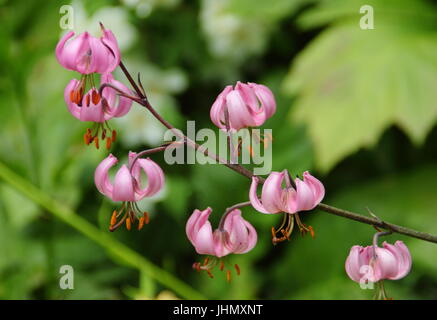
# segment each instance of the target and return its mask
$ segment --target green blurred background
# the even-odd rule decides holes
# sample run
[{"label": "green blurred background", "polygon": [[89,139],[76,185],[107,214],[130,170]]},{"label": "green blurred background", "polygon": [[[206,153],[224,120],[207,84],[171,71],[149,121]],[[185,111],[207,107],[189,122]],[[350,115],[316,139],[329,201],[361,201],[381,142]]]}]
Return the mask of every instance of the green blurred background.
[{"label": "green blurred background", "polygon": [[[90,30],[97,36],[99,20],[118,37],[124,63],[133,73],[140,72],[152,104],[170,121],[184,129],[186,120],[196,120],[197,128],[210,127],[209,108],[222,87],[240,80],[267,84],[276,95],[278,112],[263,127],[273,129],[273,170],[287,169],[296,174],[308,169],[323,180],[327,189],[326,203],[366,214],[366,206],[386,221],[437,234],[437,126],[437,1],[399,0],[274,0],[268,1],[238,0],[168,0],[72,1],[76,31]],[[249,181],[229,170],[216,165],[166,165],[159,154],[153,157],[165,170],[167,181],[165,191],[159,196],[141,203],[152,215],[151,223],[140,232],[123,230],[110,234],[107,229],[111,213],[116,206],[98,193],[93,183],[93,170],[108,152],[84,146],[82,136],[89,124],[79,122],[68,113],[63,98],[63,90],[69,80],[78,74],[64,70],[55,60],[54,49],[63,31],[59,28],[60,7],[69,1],[0,1],[0,294],[1,299],[125,299],[186,298],[245,299],[371,299],[372,291],[362,289],[345,275],[344,262],[352,245],[368,245],[375,230],[369,226],[320,212],[303,215],[304,222],[315,227],[316,239],[302,238],[295,231],[290,242],[272,247],[269,228],[280,223],[281,216],[265,216],[248,207],[243,214],[259,231],[259,244],[249,254],[232,256],[229,261],[240,265],[243,274],[230,283],[216,270],[214,280],[193,271],[190,265],[199,259],[185,235],[185,222],[193,209],[211,206],[214,210],[212,220],[216,221],[224,209],[235,203],[247,200]],[[388,294],[396,299],[437,299],[437,246],[415,239],[393,235],[387,241],[404,240],[413,255],[413,269],[405,279],[386,283]],[[163,127],[136,105],[127,117],[111,122],[121,137],[111,152],[122,158],[130,150],[140,150],[161,144]],[[59,267],[70,264],[75,269],[74,290],[60,290],[59,285]],[[359,8],[366,4],[374,7],[374,30],[361,30]],[[167,274],[171,274],[195,289],[188,290]],[[118,70],[115,78],[128,83]]]}]

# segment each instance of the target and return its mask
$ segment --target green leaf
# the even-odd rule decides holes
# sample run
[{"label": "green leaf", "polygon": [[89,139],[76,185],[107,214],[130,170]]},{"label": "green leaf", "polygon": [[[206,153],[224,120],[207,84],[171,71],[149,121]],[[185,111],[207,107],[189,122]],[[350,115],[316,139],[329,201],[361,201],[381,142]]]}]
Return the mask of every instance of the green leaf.
[{"label": "green leaf", "polygon": [[384,11],[375,17],[375,30],[361,30],[358,24],[360,17],[357,5],[354,19],[342,16],[340,21],[320,34],[296,59],[284,83],[284,88],[287,93],[299,96],[291,113],[292,122],[305,123],[315,148],[316,164],[321,170],[327,171],[348,155],[364,147],[372,147],[378,140],[384,130],[393,125],[401,127],[415,144],[421,144],[436,121],[437,115],[436,99],[437,73],[437,45],[435,28],[430,28],[429,13],[425,14],[424,10],[411,8],[411,1],[403,1],[404,9],[409,8],[415,12],[398,10]]}]

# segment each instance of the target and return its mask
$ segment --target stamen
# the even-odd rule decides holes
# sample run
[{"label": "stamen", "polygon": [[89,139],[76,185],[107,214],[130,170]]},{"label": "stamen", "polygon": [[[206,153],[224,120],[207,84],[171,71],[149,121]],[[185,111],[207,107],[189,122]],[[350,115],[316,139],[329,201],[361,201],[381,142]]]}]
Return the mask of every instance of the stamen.
[{"label": "stamen", "polygon": [[230,270],[227,270],[226,273],[227,282],[230,283],[231,281],[231,274]]},{"label": "stamen", "polygon": [[88,93],[85,98],[86,102],[86,106],[89,107],[90,103],[90,97]]},{"label": "stamen", "polygon": [[224,266],[225,266],[223,261],[220,261],[220,271],[223,271],[224,270]]},{"label": "stamen", "polygon": [[143,228],[144,224],[144,217],[142,217],[139,219],[138,230],[141,230]]},{"label": "stamen", "polygon": [[91,144],[90,143],[90,138],[88,134],[89,133],[85,133],[83,139],[84,137],[84,143],[87,145]]},{"label": "stamen", "polygon": [[111,138],[112,142],[115,142],[116,140],[117,134],[115,130],[113,130],[112,133],[112,137]]},{"label": "stamen", "polygon": [[95,90],[93,90],[92,93],[92,101],[94,105],[97,105],[100,101],[100,94]]},{"label": "stamen", "polygon": [[144,211],[143,216],[144,214],[145,224],[149,224],[149,215],[146,211],[145,213]]},{"label": "stamen", "polygon": [[75,100],[75,92],[76,91],[72,90],[70,92],[70,102],[73,102],[74,104]]},{"label": "stamen", "polygon": [[111,144],[112,142],[110,138],[108,136],[106,139],[106,148],[108,151],[111,147]]},{"label": "stamen", "polygon": [[110,225],[111,227],[115,225],[117,221],[117,212],[118,211],[114,210],[110,221]]},{"label": "stamen", "polygon": [[126,220],[126,227],[129,232],[131,229],[131,220],[129,216]]},{"label": "stamen", "polygon": [[234,266],[236,270],[238,277],[240,274],[240,266],[239,268],[238,264],[235,264]]},{"label": "stamen", "polygon": [[210,278],[214,278],[214,277],[210,270],[208,268],[206,271],[208,275]]},{"label": "stamen", "polygon": [[102,131],[101,139],[104,140],[105,140],[106,136],[106,130],[105,127]]},{"label": "stamen", "polygon": [[97,136],[95,138],[94,136],[94,141],[96,149],[99,149],[99,140]]}]

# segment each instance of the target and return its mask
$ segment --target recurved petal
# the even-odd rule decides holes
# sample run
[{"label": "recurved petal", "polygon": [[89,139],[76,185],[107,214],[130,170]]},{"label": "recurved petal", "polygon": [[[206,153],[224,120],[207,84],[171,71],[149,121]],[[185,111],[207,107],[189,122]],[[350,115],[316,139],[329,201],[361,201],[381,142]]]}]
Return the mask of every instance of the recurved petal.
[{"label": "recurved petal", "polygon": [[396,274],[391,276],[389,279],[394,280],[400,279],[404,277],[409,273],[411,269],[412,261],[411,255],[408,249],[405,244],[401,241],[396,241],[394,245],[392,245],[386,242],[383,243],[383,247],[387,250],[390,251],[395,258],[397,262],[398,269]]},{"label": "recurved petal", "polygon": [[307,171],[306,170],[303,174],[303,178],[305,183],[310,187],[314,195],[315,200],[314,200],[317,204],[321,202],[324,197],[325,193],[325,189],[323,185],[318,179],[313,176]]},{"label": "recurved petal", "polygon": [[309,210],[313,209],[316,205],[315,198],[314,194],[310,186],[303,181],[298,178],[295,180],[296,188],[296,195],[297,207],[297,211],[302,211]]},{"label": "recurved petal", "polygon": [[261,200],[262,204],[266,210],[270,213],[276,213],[281,212],[285,210],[284,204],[282,202],[283,197],[282,194],[283,192],[282,183],[284,179],[284,172],[271,172],[266,180],[263,185],[261,196]]},{"label": "recurved petal", "polygon": [[103,72],[113,72],[114,69],[119,65],[120,61],[120,52],[119,48],[118,43],[114,35],[111,30],[105,29],[104,29],[102,38],[101,39],[102,43],[106,46],[109,47],[110,54],[112,55],[107,66],[107,69]]},{"label": "recurved petal", "polygon": [[352,247],[348,256],[345,263],[345,269],[348,276],[354,281],[359,283],[363,276],[360,271],[362,265],[361,262],[360,255],[363,250],[363,247],[357,245]]},{"label": "recurved petal", "polygon": [[68,63],[64,54],[64,48],[67,41],[75,35],[74,31],[70,31],[63,36],[58,43],[56,47],[56,57],[59,63],[65,68],[72,70],[71,66]]},{"label": "recurved petal", "polygon": [[224,109],[226,102],[226,95],[232,90],[232,86],[226,86],[223,91],[219,94],[212,106],[210,112],[210,116],[211,120],[218,128],[222,129],[226,129],[225,122],[224,113]]},{"label": "recurved petal", "polygon": [[110,168],[114,166],[118,161],[116,157],[110,154],[97,166],[94,177],[95,184],[98,190],[104,195],[112,199],[113,187],[109,180],[108,173]]},{"label": "recurved petal", "polygon": [[80,120],[80,110],[81,108],[75,103],[71,101],[71,92],[76,88],[79,83],[80,82],[76,79],[72,79],[67,85],[64,91],[64,99],[67,106],[69,112],[76,118]]},{"label": "recurved petal", "polygon": [[257,195],[257,187],[259,183],[259,181],[258,177],[254,177],[256,176],[252,177],[252,181],[249,193],[249,198],[252,206],[258,211],[262,213],[268,214],[272,212],[267,211],[263,205],[261,203]]},{"label": "recurved petal", "polygon": [[165,182],[164,174],[160,166],[150,159],[149,158],[145,159],[138,159],[134,166],[134,170],[136,165],[142,168],[146,174],[147,178],[147,183],[146,187],[142,188],[141,187],[140,175],[138,173],[138,177],[136,177],[135,190],[135,197],[136,201],[138,201],[145,197],[149,197],[154,195],[161,190]]}]

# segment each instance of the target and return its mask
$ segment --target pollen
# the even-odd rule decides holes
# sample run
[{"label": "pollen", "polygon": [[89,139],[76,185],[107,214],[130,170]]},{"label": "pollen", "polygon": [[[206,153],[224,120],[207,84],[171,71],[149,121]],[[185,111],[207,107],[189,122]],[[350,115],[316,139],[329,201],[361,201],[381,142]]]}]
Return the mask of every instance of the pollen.
[{"label": "pollen", "polygon": [[117,137],[117,134],[115,130],[113,130],[112,133],[112,137],[111,138],[112,142],[115,142]]},{"label": "pollen", "polygon": [[144,217],[142,217],[139,219],[138,230],[141,230],[143,228],[144,224]]},{"label": "pollen", "polygon": [[131,229],[131,220],[129,216],[126,220],[126,228],[129,232]]},{"label": "pollen", "polygon": [[112,140],[108,137],[106,139],[106,148],[108,151],[111,147]]},{"label": "pollen", "polygon": [[239,276],[241,272],[240,268],[238,264],[235,264],[234,266],[236,270],[237,275]]},{"label": "pollen", "polygon": [[96,149],[99,149],[99,141],[98,137],[94,137],[94,142]]}]

